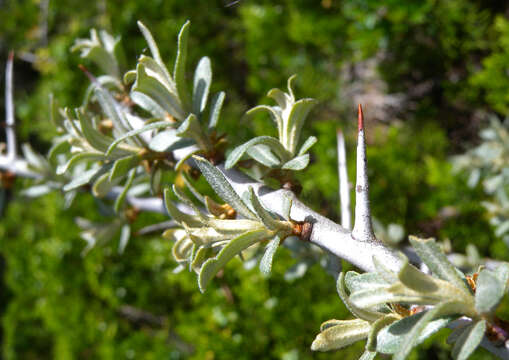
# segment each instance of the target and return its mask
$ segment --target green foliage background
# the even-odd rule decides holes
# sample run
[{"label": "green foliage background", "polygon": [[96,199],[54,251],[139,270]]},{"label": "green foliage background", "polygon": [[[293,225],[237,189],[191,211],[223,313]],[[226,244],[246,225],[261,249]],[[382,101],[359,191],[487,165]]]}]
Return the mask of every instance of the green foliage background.
[{"label": "green foliage background", "polygon": [[[297,72],[297,95],[321,100],[302,136],[316,135],[320,141],[313,149],[313,163],[301,176],[303,201],[337,221],[338,217],[335,134],[337,126],[346,131],[350,174],[353,179],[355,146],[353,102],[348,89],[364,80],[355,67],[375,58],[377,79],[385,84],[379,94],[405,94],[407,99],[384,119],[368,119],[369,163],[373,214],[385,224],[403,224],[407,233],[450,239],[456,251],[463,251],[467,243],[474,243],[483,255],[509,260],[507,248],[493,233],[480,202],[484,196],[480,187],[469,190],[464,177],[452,174],[448,157],[475,144],[486,112],[506,113],[509,108],[509,33],[508,6],[505,2],[454,0],[389,1],[357,0],[349,1],[245,0],[228,7],[226,1],[143,1],[9,0],[0,2],[0,56],[5,60],[9,49],[15,50],[15,97],[20,141],[29,141],[41,152],[46,152],[54,132],[48,120],[48,93],[53,93],[61,105],[79,106],[88,80],[76,67],[82,61],[68,50],[77,37],[86,37],[91,26],[121,35],[130,66],[146,46],[135,22],[141,19],[153,33],[166,60],[174,59],[177,31],[186,19],[191,19],[190,62],[195,64],[202,55],[209,55],[213,64],[215,90],[227,91],[227,104],[221,129],[235,146],[253,134],[273,133],[268,119],[240,120],[244,112],[264,99],[267,89],[284,86],[288,77]],[[157,236],[133,237],[123,256],[116,253],[116,239],[82,257],[83,244],[73,218],[80,216],[104,222],[92,197],[82,193],[70,210],[64,210],[61,196],[55,193],[31,202],[14,195],[26,182],[19,179],[0,223],[0,269],[2,276],[0,297],[2,353],[4,359],[185,359],[294,359],[327,358],[356,359],[362,351],[361,343],[337,353],[315,354],[308,349],[323,320],[348,316],[335,291],[334,280],[316,265],[303,278],[287,283],[282,276],[294,261],[286,250],[279,250],[271,278],[263,278],[257,270],[244,270],[240,262],[231,265],[204,296],[199,293],[194,274],[182,273],[175,276],[170,243]],[[444,334],[425,344],[413,358],[448,358]],[[144,214],[135,222],[135,229],[165,219],[162,215]],[[134,307],[145,319],[128,316]],[[443,217],[444,210],[453,207],[455,216]],[[490,358],[481,349],[473,357]]]}]

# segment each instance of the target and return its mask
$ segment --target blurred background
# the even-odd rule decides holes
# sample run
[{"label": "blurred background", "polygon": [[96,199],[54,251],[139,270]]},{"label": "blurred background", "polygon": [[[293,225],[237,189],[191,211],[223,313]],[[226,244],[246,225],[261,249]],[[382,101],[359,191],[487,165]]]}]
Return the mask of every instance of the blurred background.
[{"label": "blurred background", "polygon": [[[150,28],[168,65],[175,59],[177,31],[188,18],[191,22],[189,56],[192,67],[203,54],[211,57],[214,74],[213,91],[226,90],[227,100],[221,130],[227,134],[231,145],[238,145],[254,134],[275,134],[269,119],[264,117],[239,122],[246,110],[260,103],[268,103],[265,92],[275,87],[284,88],[288,77],[297,73],[297,97],[314,97],[320,101],[305,128],[303,138],[314,134],[320,141],[312,148],[312,165],[299,177],[303,187],[301,198],[314,209],[338,222],[339,210],[335,129],[341,128],[346,135],[350,179],[354,179],[356,104],[364,104],[367,127],[371,200],[378,236],[389,240],[412,234],[444,240],[454,251],[508,260],[509,205],[507,199],[509,173],[508,124],[502,122],[509,109],[509,2],[491,0],[347,1],[261,0],[223,1],[135,0],[0,0],[0,69],[4,69],[9,49],[14,51],[15,105],[19,142],[30,142],[37,151],[46,153],[56,132],[49,120],[49,93],[63,106],[79,106],[89,81],[77,67],[83,60],[69,49],[77,38],[88,37],[91,28],[103,29],[121,37],[129,66],[134,69],[137,56],[147,49],[135,21],[141,20]],[[30,182],[20,178],[7,192],[0,223],[0,299],[2,359],[357,359],[365,346],[361,343],[335,353],[315,354],[308,349],[322,321],[349,316],[337,295],[333,278],[318,265],[288,277],[295,261],[285,248],[278,251],[271,278],[264,278],[256,268],[247,270],[236,260],[203,296],[199,293],[194,273],[173,274],[172,244],[156,235],[132,237],[123,255],[116,253],[116,240],[81,255],[86,244],[74,219],[78,216],[104,222],[91,195],[81,194],[70,209],[64,209],[62,194],[53,193],[30,201],[15,194]],[[413,359],[448,359],[447,329],[413,352]],[[134,229],[167,219],[161,214],[141,214],[133,225]],[[492,358],[482,348],[472,358]],[[500,310],[509,315],[509,304],[503,303]]]}]

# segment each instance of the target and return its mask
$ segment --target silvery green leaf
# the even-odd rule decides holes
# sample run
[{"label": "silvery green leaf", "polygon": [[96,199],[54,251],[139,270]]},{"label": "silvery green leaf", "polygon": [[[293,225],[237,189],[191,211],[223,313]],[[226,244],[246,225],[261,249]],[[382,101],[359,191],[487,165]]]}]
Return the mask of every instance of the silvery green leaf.
[{"label": "silvery green leaf", "polygon": [[497,277],[501,284],[503,284],[504,288],[504,293],[508,292],[507,291],[509,278],[509,263],[501,263],[494,271],[494,275]]},{"label": "silvery green leaf", "polygon": [[171,129],[169,130],[163,131],[154,136],[150,141],[148,145],[149,149],[158,152],[169,152],[192,145],[194,141],[187,139],[182,138],[176,135],[176,129]]},{"label": "silvery green leaf", "polygon": [[173,203],[170,198],[171,193],[170,189],[164,189],[164,200],[166,208],[170,217],[174,220],[179,223],[185,223],[189,226],[194,227],[198,227],[202,226],[202,222],[198,220],[197,216],[186,214],[180,211]]},{"label": "silvery green leaf", "polygon": [[401,315],[392,314],[388,314],[382,317],[377,320],[371,324],[371,327],[369,332],[367,341],[366,346],[366,350],[374,352],[377,350],[377,337],[380,331],[391,324],[401,319]]},{"label": "silvery green leaf", "polygon": [[162,169],[160,167],[156,166],[157,167],[153,168],[150,174],[150,186],[151,194],[154,195],[158,195],[160,194],[162,189],[161,184],[162,177],[163,173]]},{"label": "silvery green leaf", "polygon": [[271,214],[265,209],[254,192],[253,188],[249,186],[249,199],[254,209],[257,216],[267,228],[271,230],[275,230],[281,227],[280,222],[273,218]]},{"label": "silvery green leaf", "polygon": [[285,124],[287,139],[288,143],[286,147],[293,155],[295,153],[297,144],[299,140],[301,130],[305,120],[308,114],[317,102],[316,100],[312,99],[302,99],[294,103],[292,107],[291,111],[287,120],[287,124]]},{"label": "silvery green leaf", "polygon": [[204,196],[196,189],[186,175],[183,172],[182,177],[182,178],[186,186],[191,193],[192,193],[195,198],[199,200],[202,204],[206,205],[206,201]]},{"label": "silvery green leaf", "polygon": [[311,350],[316,351],[326,351],[343,348],[344,347],[366,338],[369,332],[370,326],[369,322],[359,319],[352,320],[348,320],[340,321],[334,326],[326,328],[326,329],[318,334],[311,345]]},{"label": "silvery green leaf", "polygon": [[[406,340],[405,337],[415,326],[425,314],[425,312],[421,312],[401,319],[382,329],[377,336],[377,351],[386,354],[393,354],[400,348]],[[429,321],[420,332],[413,346],[417,345],[424,341],[424,340],[444,327],[451,321],[451,318],[440,318]]]},{"label": "silvery green leaf", "polygon": [[435,239],[420,239],[411,235],[409,238],[411,244],[421,259],[428,267],[434,275],[441,279],[449,282],[466,293],[467,294],[471,294],[471,292],[457,269],[449,262],[447,258],[439,248],[434,240]]},{"label": "silvery green leaf", "polygon": [[285,220],[290,220],[290,215],[293,201],[291,197],[285,195],[283,198],[282,209],[282,213]]},{"label": "silvery green leaf", "polygon": [[109,180],[112,181],[118,178],[125,176],[130,170],[134,168],[138,165],[140,161],[140,157],[137,155],[126,156],[115,161],[114,162],[112,169],[109,174]]},{"label": "silvery green leaf", "polygon": [[207,222],[205,217],[195,204],[186,196],[182,190],[178,188],[175,184],[172,184],[172,189],[174,193],[181,202],[192,208],[198,218],[199,217],[203,222]]},{"label": "silvery green leaf", "polygon": [[305,155],[298,156],[287,162],[282,166],[282,169],[298,171],[303,169],[309,164],[310,158],[309,154],[303,154]]},{"label": "silvery green leaf", "polygon": [[234,257],[242,251],[254,244],[264,239],[267,235],[266,230],[258,230],[245,233],[229,241],[229,243],[220,251],[216,257],[208,260],[202,265],[198,279],[200,291],[204,292],[208,284],[217,273],[221,269]]},{"label": "silvery green leaf", "polygon": [[82,173],[78,176],[74,178],[67,184],[63,187],[63,191],[66,192],[77,188],[89,183],[97,174],[101,172],[101,168],[94,168],[86,171]]},{"label": "silvery green leaf", "polygon": [[[133,94],[137,92],[145,94],[168,113],[178,120],[183,120],[186,116],[179,99],[176,94],[171,91],[167,84],[163,83],[160,79],[155,76],[158,74],[152,73],[149,74],[148,70],[142,62],[139,62],[136,69],[137,73],[137,77],[131,91]],[[153,110],[153,105],[152,107],[145,110]],[[141,102],[139,105],[143,105]]]},{"label": "silvery green leaf", "polygon": [[241,158],[248,149],[253,146],[260,144],[266,145],[278,156],[280,160],[284,162],[288,161],[291,157],[291,155],[283,146],[278,140],[272,137],[268,136],[261,136],[252,139],[242,145],[235,148],[228,156],[225,165],[227,169],[232,168]]},{"label": "silvery green leaf", "polygon": [[160,121],[158,122],[151,123],[143,127],[138,129],[132,130],[115,139],[110,145],[107,150],[106,156],[110,155],[117,146],[123,141],[140,133],[156,129],[161,129],[171,127],[174,125],[170,122],[166,121]]},{"label": "silvery green leaf", "polygon": [[200,149],[197,149],[193,150],[184,155],[175,165],[174,169],[176,172],[180,171],[181,168],[186,162],[188,160],[195,155],[199,153],[200,153]]},{"label": "silvery green leaf", "polygon": [[81,51],[80,57],[86,58],[93,62],[100,67],[103,72],[119,77],[120,72],[118,63],[114,53],[114,50],[120,39],[112,36],[104,31],[100,31],[98,36],[97,30],[90,29],[90,39],[77,39],[71,49],[71,51]]},{"label": "silvery green leaf", "polygon": [[65,173],[71,169],[76,165],[81,162],[86,161],[101,161],[105,159],[105,157],[102,153],[92,152],[81,152],[74,155],[64,164],[57,167],[56,172],[57,176]]},{"label": "silvery green leaf", "polygon": [[502,284],[496,275],[490,270],[485,269],[480,272],[476,282],[475,303],[475,309],[480,314],[490,313],[494,311],[503,297],[505,288],[505,284]]},{"label": "silvery green leaf", "polygon": [[214,96],[211,101],[210,110],[209,124],[208,127],[209,131],[216,128],[220,115],[223,104],[225,98],[225,94],[222,90]]},{"label": "silvery green leaf", "polygon": [[38,185],[32,186],[23,190],[20,194],[27,197],[33,198],[45,195],[53,190],[52,187],[47,184],[41,184],[43,185]]},{"label": "silvery green leaf", "polygon": [[119,135],[129,131],[131,129],[124,116],[123,111],[121,107],[116,101],[110,93],[98,86],[95,89],[95,95],[104,112],[108,118],[112,121],[114,126],[113,131],[115,135]]},{"label": "silvery green leaf", "polygon": [[87,106],[90,101],[96,87],[98,86],[103,88],[109,90],[116,92],[123,92],[123,85],[119,79],[112,76],[107,75],[103,75],[96,78],[94,82],[88,86],[83,97],[82,104],[83,107]]},{"label": "silvery green leaf", "polygon": [[156,118],[166,118],[168,114],[158,103],[147,95],[141,92],[136,91],[132,91],[130,94],[131,100],[136,104],[147,111]]},{"label": "silvery green leaf", "polygon": [[270,168],[279,166],[281,163],[279,159],[274,155],[268,146],[262,144],[258,144],[250,147],[247,151],[247,153],[251,158],[265,166]]},{"label": "silvery green leaf", "polygon": [[394,354],[393,359],[396,360],[404,360],[410,353],[413,347],[417,345],[427,326],[431,321],[437,318],[454,314],[456,314],[458,310],[458,302],[452,301],[438,304],[433,308],[425,312],[422,316],[405,336],[401,345]]},{"label": "silvery green leaf", "polygon": [[92,118],[91,120],[83,110],[77,109],[76,113],[80,123],[82,132],[85,138],[90,145],[94,148],[101,152],[105,152],[108,147],[114,140],[114,139],[103,134],[93,127],[92,122]]},{"label": "silvery green leaf", "polygon": [[190,265],[191,269],[198,273],[199,273],[203,265],[210,257],[214,255],[214,251],[212,248],[208,247],[200,247],[195,253],[194,257],[191,264]]},{"label": "silvery green leaf", "polygon": [[373,360],[376,356],[377,353],[375,352],[371,352],[366,350],[361,356],[359,359],[360,360]]},{"label": "silvery green leaf", "polygon": [[367,273],[359,274],[354,271],[348,271],[345,276],[345,284],[352,294],[353,293],[364,290],[372,289],[377,288],[384,288],[389,286],[390,284],[383,278],[377,273]]},{"label": "silvery green leaf", "polygon": [[40,169],[38,170],[48,171],[49,169],[48,163],[44,157],[34,151],[30,144],[26,143],[25,143],[23,144],[22,145],[22,151],[25,158],[28,164],[31,168]]},{"label": "silvery green leaf", "polygon": [[206,225],[211,227],[219,233],[224,234],[228,234],[232,235],[244,232],[257,230],[265,228],[258,220],[238,219],[233,220],[213,219],[214,218],[206,220]]},{"label": "silvery green leaf", "polygon": [[452,344],[456,342],[460,336],[468,327],[472,325],[472,322],[468,320],[465,320],[466,323],[459,323],[458,327],[453,328],[453,330],[449,335],[446,340],[447,344]]},{"label": "silvery green leaf", "polygon": [[312,136],[308,137],[301,147],[297,155],[300,156],[300,155],[304,155],[318,140],[316,137]]},{"label": "silvery green leaf", "polygon": [[486,320],[480,320],[466,327],[457,340],[454,345],[452,351],[452,355],[453,359],[458,360],[466,360],[480,344],[486,330]]},{"label": "silvery green leaf", "polygon": [[50,164],[55,168],[58,166],[59,162],[58,157],[62,154],[70,152],[71,144],[70,146],[67,135],[63,137],[59,138],[56,143],[55,142],[49,151],[47,156],[49,164]]},{"label": "silvery green leaf", "polygon": [[121,227],[121,229],[118,250],[118,254],[123,254],[129,240],[131,233],[130,224],[126,224]]},{"label": "silvery green leaf", "polygon": [[100,175],[94,183],[92,187],[92,193],[97,197],[102,197],[106,196],[111,189],[116,185],[116,182],[112,181],[109,180],[109,174],[107,173],[103,173],[105,174]]},{"label": "silvery green leaf", "polygon": [[375,267],[377,273],[388,283],[394,283],[398,281],[398,278],[397,274],[385,266],[382,261],[379,260],[377,256],[373,256],[373,263]]},{"label": "silvery green leaf", "polygon": [[390,303],[419,304],[423,304],[428,305],[437,304],[443,300],[443,296],[440,292],[430,293],[420,293],[410,289],[399,282],[387,287],[368,289],[357,291],[351,294],[350,297],[351,302],[358,307],[363,308],[370,308],[381,304]]},{"label": "silvery green leaf", "polygon": [[353,304],[350,300],[345,288],[345,281],[346,275],[342,272],[338,275],[337,285],[337,289],[339,296],[343,302],[346,307],[354,316],[364,320],[372,322],[375,321],[385,314],[359,308]]},{"label": "silvery green leaf", "polygon": [[209,140],[204,133],[198,120],[195,114],[190,114],[180,126],[177,130],[176,134],[181,137],[186,138],[190,138],[194,140],[197,144],[200,149],[204,151],[209,151],[213,148]]},{"label": "silvery green leaf", "polygon": [[[180,263],[189,261],[190,255],[192,255],[192,249],[195,244],[185,234],[178,240],[177,240],[172,248],[172,253],[176,261]],[[174,231],[175,233],[175,229],[170,229]]]},{"label": "silvery green leaf", "polygon": [[281,240],[279,236],[276,236],[270,241],[265,250],[265,252],[261,260],[260,261],[260,271],[266,275],[270,274],[272,266],[273,258],[278,247],[279,247],[280,241]]},{"label": "silvery green leaf", "polygon": [[279,139],[282,139],[283,133],[283,120],[282,116],[281,109],[277,107],[273,107],[265,105],[260,105],[251,109],[246,112],[246,115],[250,116],[254,114],[259,112],[268,111],[272,119],[276,124],[278,129],[278,135]]},{"label": "silvery green leaf", "polygon": [[128,85],[134,82],[136,78],[136,70],[129,70],[124,74],[123,79],[124,84]]},{"label": "silvery green leaf", "polygon": [[424,293],[437,292],[439,285],[438,280],[433,279],[431,276],[425,274],[419,270],[409,263],[407,258],[403,255],[400,257],[403,258],[404,262],[398,274],[398,277],[402,284],[403,284],[409,288],[418,292]]},{"label": "silvery green leaf", "polygon": [[182,100],[183,103],[186,108],[190,108],[190,103],[186,80],[185,71],[187,56],[188,47],[187,44],[190,22],[186,21],[182,27],[179,33],[178,38],[178,46],[177,55],[174,68],[173,77],[175,79],[177,90],[178,95]]},{"label": "silvery green leaf", "polygon": [[211,63],[209,58],[205,56],[201,58],[196,68],[194,76],[193,87],[193,96],[192,94],[193,102],[193,112],[197,115],[201,114],[205,108],[207,103],[209,91],[212,79]]},{"label": "silvery green leaf", "polygon": [[128,192],[130,188],[131,187],[136,174],[136,169],[131,169],[128,175],[128,178],[125,185],[121,192],[116,199],[114,205],[114,211],[118,214],[120,210],[125,201]]},{"label": "silvery green leaf", "polygon": [[195,156],[193,157],[205,178],[214,190],[222,199],[236,210],[241,215],[248,219],[257,220],[257,216],[247,207],[224,176],[218,169],[205,159],[200,157]]},{"label": "silvery green leaf", "polygon": [[137,22],[137,23],[148,45],[152,55],[155,60],[164,71],[167,77],[171,78],[161,57],[160,54],[158,47],[152,35],[146,26],[140,21]]}]

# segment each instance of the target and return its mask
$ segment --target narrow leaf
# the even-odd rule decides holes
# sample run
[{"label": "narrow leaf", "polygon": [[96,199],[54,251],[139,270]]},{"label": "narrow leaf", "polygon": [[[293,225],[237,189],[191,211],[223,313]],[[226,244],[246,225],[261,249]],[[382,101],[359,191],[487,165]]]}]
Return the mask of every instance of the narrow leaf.
[{"label": "narrow leaf", "polygon": [[193,89],[193,112],[197,115],[201,114],[205,108],[207,103],[212,77],[211,63],[209,58],[205,56],[201,58],[196,68],[194,76]]},{"label": "narrow leaf", "polygon": [[265,252],[260,262],[260,271],[266,275],[270,274],[272,266],[273,258],[281,240],[279,236],[276,236],[270,241],[265,250]]},{"label": "narrow leaf", "polygon": [[472,293],[460,276],[457,269],[452,265],[438,247],[434,239],[420,239],[410,235],[409,240],[413,247],[421,259],[438,278],[445,280],[451,283],[468,294]]},{"label": "narrow leaf", "polygon": [[122,226],[120,236],[119,242],[118,251],[119,254],[123,254],[129,240],[131,233],[130,224],[126,224]]},{"label": "narrow leaf", "polygon": [[298,154],[297,154],[298,156],[303,155],[319,140],[315,137],[313,136],[309,136],[311,137],[308,137],[301,147]]},{"label": "narrow leaf", "polygon": [[360,319],[355,319],[353,320],[346,320],[339,322],[336,326],[330,327],[319,333],[316,337],[311,346],[311,350],[316,351],[326,351],[339,349],[354,343],[367,337],[370,327],[369,323]]},{"label": "narrow leaf", "polygon": [[281,224],[275,219],[272,216],[263,206],[254,192],[253,188],[250,185],[249,190],[249,200],[253,206],[257,216],[267,228],[271,230],[275,230],[281,228]]},{"label": "narrow leaf", "polygon": [[176,135],[176,129],[171,129],[169,130],[163,131],[154,136],[150,141],[148,145],[149,149],[158,152],[169,152],[192,145],[194,141],[190,139],[185,139],[180,137]]},{"label": "narrow leaf", "polygon": [[203,158],[195,156],[193,158],[196,162],[202,173],[215,192],[227,203],[231,206],[239,213],[247,219],[256,220],[257,216],[248,208],[235,191],[223,174],[212,164]]},{"label": "narrow leaf", "polygon": [[128,192],[130,188],[131,187],[136,174],[136,169],[132,169],[129,174],[125,185],[122,191],[118,196],[115,201],[114,207],[115,213],[119,213],[120,210],[125,201]]},{"label": "narrow leaf", "polygon": [[392,360],[404,360],[410,353],[413,347],[419,343],[419,338],[423,333],[429,323],[436,318],[457,313],[458,306],[458,302],[451,301],[439,304],[425,313],[405,336],[402,345],[394,355]]},{"label": "narrow leaf", "polygon": [[478,347],[482,340],[486,329],[486,320],[480,320],[469,326],[464,330],[455,343],[452,351],[452,355],[453,359],[458,360],[466,360],[474,351]]},{"label": "narrow leaf", "polygon": [[262,144],[268,147],[278,156],[280,160],[285,162],[289,160],[292,156],[288,152],[278,140],[272,137],[268,136],[261,136],[252,139],[242,145],[235,148],[228,156],[225,165],[227,169],[232,168],[241,158],[248,149],[253,146],[260,144]]},{"label": "narrow leaf", "polygon": [[178,46],[177,55],[175,63],[173,77],[175,80],[176,85],[178,94],[182,100],[185,107],[188,108],[190,103],[185,74],[185,70],[187,57],[187,52],[188,48],[187,44],[190,22],[186,21],[182,27],[179,33],[178,38]]},{"label": "narrow leaf", "polygon": [[[391,324],[380,331],[377,336],[377,351],[386,354],[394,354],[397,350],[401,348],[403,344],[406,340],[405,336],[412,330],[425,314],[426,313],[423,312],[404,318]],[[451,318],[438,318],[440,319],[433,320],[427,323],[420,333],[414,346],[415,346],[421,343],[427,338],[446,326],[451,320]]]},{"label": "narrow leaf", "polygon": [[485,269],[480,272],[476,282],[475,303],[475,308],[477,312],[481,314],[494,312],[500,302],[504,294],[505,287],[495,275],[492,271]]},{"label": "narrow leaf", "polygon": [[216,128],[220,115],[223,104],[225,98],[225,94],[222,90],[212,98],[210,107],[210,111],[209,126],[208,124],[209,131]]},{"label": "narrow leaf", "polygon": [[221,268],[223,268],[226,264],[228,262],[239,253],[255,243],[264,239],[267,235],[265,230],[254,231],[245,233],[232,240],[218,253],[217,257],[206,261],[201,268],[198,279],[200,291],[204,292],[208,284]]},{"label": "narrow leaf", "polygon": [[304,169],[309,164],[310,158],[309,154],[303,154],[305,155],[298,156],[287,162],[282,166],[282,169],[298,171]]},{"label": "narrow leaf", "polygon": [[258,144],[250,147],[247,151],[247,153],[251,158],[265,166],[270,168],[277,167],[282,163],[273,153],[268,146],[262,144]]},{"label": "narrow leaf", "polygon": [[372,324],[368,335],[368,339],[366,345],[366,350],[372,352],[376,351],[377,345],[377,337],[379,332],[386,327],[396,321],[401,319],[401,316],[394,314],[388,314],[382,317],[377,320]]},{"label": "narrow leaf", "polygon": [[144,126],[144,127],[130,131],[117,138],[114,142],[110,144],[106,153],[106,156],[110,155],[113,150],[123,141],[129,138],[144,132],[156,129],[161,129],[174,126],[171,122],[165,121],[158,121],[160,122],[155,122]]},{"label": "narrow leaf", "polygon": [[109,175],[109,181],[112,181],[118,178],[124,177],[129,171],[134,168],[138,165],[140,161],[140,157],[137,155],[133,155],[124,157],[115,161]]}]

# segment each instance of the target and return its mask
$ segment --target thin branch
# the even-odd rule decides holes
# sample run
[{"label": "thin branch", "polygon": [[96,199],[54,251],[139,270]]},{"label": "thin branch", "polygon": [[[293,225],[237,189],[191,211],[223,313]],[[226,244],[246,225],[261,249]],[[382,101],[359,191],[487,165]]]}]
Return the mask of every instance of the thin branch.
[{"label": "thin branch", "polygon": [[7,156],[9,161],[14,161],[17,155],[17,151],[15,129],[14,130],[15,124],[14,108],[13,97],[13,63],[14,53],[11,51],[9,54],[6,66],[6,74],[5,97],[6,121],[6,132],[7,152]]},{"label": "thin branch", "polygon": [[356,179],[356,185],[355,189],[356,193],[355,216],[352,237],[360,241],[376,241],[372,226],[369,198],[369,185],[367,171],[367,160],[363,112],[360,103],[358,109],[358,133]]},{"label": "thin branch", "polygon": [[338,165],[339,191],[340,201],[341,219],[341,223],[342,227],[348,230],[351,230],[351,221],[350,198],[350,193],[348,176],[347,169],[346,154],[345,143],[343,134],[341,130],[337,130],[337,143]]}]

